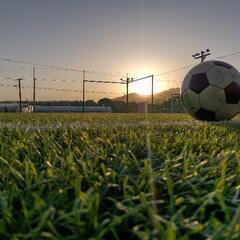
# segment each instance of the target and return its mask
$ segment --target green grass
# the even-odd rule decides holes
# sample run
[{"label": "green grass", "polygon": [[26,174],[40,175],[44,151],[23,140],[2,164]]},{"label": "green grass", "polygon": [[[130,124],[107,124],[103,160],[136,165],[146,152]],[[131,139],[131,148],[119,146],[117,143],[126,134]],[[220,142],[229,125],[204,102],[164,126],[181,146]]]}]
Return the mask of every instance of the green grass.
[{"label": "green grass", "polygon": [[142,114],[48,114],[0,114],[0,239],[170,239],[240,239],[240,123],[237,118],[231,122],[212,124],[198,122],[185,115],[154,114],[146,116]]}]

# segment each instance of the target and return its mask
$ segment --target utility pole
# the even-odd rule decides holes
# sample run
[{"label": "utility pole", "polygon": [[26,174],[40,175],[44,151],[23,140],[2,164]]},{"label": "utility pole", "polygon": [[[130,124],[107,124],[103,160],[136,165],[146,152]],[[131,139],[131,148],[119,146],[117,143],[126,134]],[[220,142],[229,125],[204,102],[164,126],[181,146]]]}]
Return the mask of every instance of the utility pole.
[{"label": "utility pole", "polygon": [[126,112],[128,112],[129,98],[129,78],[127,78],[126,83],[126,92],[127,90],[126,99]]},{"label": "utility pole", "polygon": [[36,99],[35,100],[36,94],[36,84],[35,71],[35,67],[33,67],[33,112],[35,112],[35,101]]},{"label": "utility pole", "polygon": [[82,96],[83,98],[82,109],[83,114],[85,111],[85,79],[86,81],[85,76],[85,70],[83,70],[83,86],[82,91],[83,89]]},{"label": "utility pole", "polygon": [[204,59],[205,60],[207,56],[211,55],[210,51],[211,50],[207,49],[204,51],[198,52],[191,56],[195,59],[200,59],[202,63],[203,61],[204,63]]},{"label": "utility pole", "polygon": [[154,100],[154,77],[152,74],[151,77],[152,87],[151,91],[152,95],[151,93],[151,112],[153,112],[153,110],[154,106],[153,108]]},{"label": "utility pole", "polygon": [[127,72],[126,81],[126,111],[128,114],[128,106],[129,98],[128,100],[129,86],[129,79],[128,74]]},{"label": "utility pole", "polygon": [[17,79],[18,83],[19,93],[19,112],[22,112],[22,104],[21,89],[21,84],[22,78],[18,78],[20,79]]}]

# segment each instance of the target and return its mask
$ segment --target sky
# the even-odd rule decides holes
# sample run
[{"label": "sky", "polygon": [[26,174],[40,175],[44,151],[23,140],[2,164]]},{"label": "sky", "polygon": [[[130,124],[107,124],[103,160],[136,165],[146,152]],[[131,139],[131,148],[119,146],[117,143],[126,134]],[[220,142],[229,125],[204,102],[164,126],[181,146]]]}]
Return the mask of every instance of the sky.
[{"label": "sky", "polygon": [[[0,0],[0,58],[11,58],[31,62],[60,66],[66,66],[102,72],[120,72],[135,77],[167,71],[193,62],[192,54],[200,50],[208,48],[212,51],[212,58],[240,50],[239,42],[240,36],[239,26],[240,18],[240,1],[230,0],[180,0],[88,0],[84,1],[78,0]],[[0,76],[5,75],[14,77],[18,76],[31,78],[31,69],[17,70],[14,66],[10,67],[5,63],[1,63]],[[78,99],[81,93],[63,93],[49,92],[40,90],[38,94],[38,99],[59,98],[68,99]],[[81,79],[80,73],[56,73],[41,70],[36,72],[38,78],[58,78]],[[117,86],[96,85],[92,84],[89,88],[93,91],[124,92],[124,88]],[[0,86],[1,99],[10,99],[17,98],[17,89],[8,89]],[[80,84],[59,82],[57,87],[82,90]],[[169,83],[155,83],[155,92],[174,86]],[[240,55],[225,60],[239,67]],[[143,85],[132,87],[131,91],[137,91],[141,92],[141,88],[147,87],[146,81]],[[178,75],[165,77],[172,79],[177,77],[180,81],[184,76],[184,72]],[[53,83],[45,81],[42,86],[54,87]],[[24,98],[31,98],[29,88],[25,94]],[[93,92],[88,98],[97,98]],[[100,79],[101,75],[88,77]]]}]

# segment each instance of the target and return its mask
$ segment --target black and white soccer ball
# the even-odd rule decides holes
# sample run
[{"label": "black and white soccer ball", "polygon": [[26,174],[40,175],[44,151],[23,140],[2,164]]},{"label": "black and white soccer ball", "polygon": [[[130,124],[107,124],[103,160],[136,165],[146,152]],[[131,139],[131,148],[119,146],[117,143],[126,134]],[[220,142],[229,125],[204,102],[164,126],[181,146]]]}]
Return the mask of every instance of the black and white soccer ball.
[{"label": "black and white soccer ball", "polygon": [[220,61],[207,61],[202,63],[201,63],[194,67],[188,72],[183,81],[181,88],[181,97],[183,105],[189,114],[195,118],[199,120],[208,121],[216,121],[229,120],[235,116],[238,112],[238,106],[240,99],[240,75],[237,69],[231,65],[227,63]]}]

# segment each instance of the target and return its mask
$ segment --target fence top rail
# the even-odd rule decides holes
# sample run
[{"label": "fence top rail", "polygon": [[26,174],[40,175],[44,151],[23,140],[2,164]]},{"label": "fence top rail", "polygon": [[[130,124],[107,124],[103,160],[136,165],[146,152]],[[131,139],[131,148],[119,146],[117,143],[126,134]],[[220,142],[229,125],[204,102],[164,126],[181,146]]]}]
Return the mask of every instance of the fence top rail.
[{"label": "fence top rail", "polygon": [[129,81],[130,83],[142,80],[149,78],[151,78],[155,75],[149,75],[141,78],[135,79],[133,79]]},{"label": "fence top rail", "polygon": [[83,82],[87,82],[98,83],[102,83],[117,84],[127,84],[125,82],[115,81],[111,81],[97,80],[83,80]]}]

